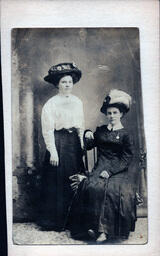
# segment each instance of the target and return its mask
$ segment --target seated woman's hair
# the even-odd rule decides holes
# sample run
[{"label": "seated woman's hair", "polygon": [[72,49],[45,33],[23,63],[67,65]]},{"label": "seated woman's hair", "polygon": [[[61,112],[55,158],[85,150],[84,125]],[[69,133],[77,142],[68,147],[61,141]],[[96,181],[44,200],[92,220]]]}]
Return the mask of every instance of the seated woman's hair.
[{"label": "seated woman's hair", "polygon": [[128,111],[127,107],[123,104],[121,103],[114,103],[116,104],[111,104],[106,107],[106,111],[105,111],[107,114],[107,109],[111,107],[113,107],[118,108],[121,113],[123,113],[123,115],[127,113]]},{"label": "seated woman's hair", "polygon": [[104,100],[103,103],[103,104],[100,110],[102,113],[106,114],[107,108],[111,107],[115,107],[117,108],[124,114],[128,112],[130,108],[131,102],[131,96],[125,92],[121,90],[116,89],[112,89],[107,95]]}]

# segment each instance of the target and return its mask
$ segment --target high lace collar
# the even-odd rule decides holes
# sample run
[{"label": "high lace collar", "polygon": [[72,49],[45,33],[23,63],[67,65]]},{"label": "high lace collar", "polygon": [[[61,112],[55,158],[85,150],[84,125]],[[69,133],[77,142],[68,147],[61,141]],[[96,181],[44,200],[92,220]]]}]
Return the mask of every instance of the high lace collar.
[{"label": "high lace collar", "polygon": [[109,123],[107,126],[107,129],[111,131],[112,129],[113,131],[118,130],[124,128],[121,122],[117,124],[118,125],[113,126]]}]

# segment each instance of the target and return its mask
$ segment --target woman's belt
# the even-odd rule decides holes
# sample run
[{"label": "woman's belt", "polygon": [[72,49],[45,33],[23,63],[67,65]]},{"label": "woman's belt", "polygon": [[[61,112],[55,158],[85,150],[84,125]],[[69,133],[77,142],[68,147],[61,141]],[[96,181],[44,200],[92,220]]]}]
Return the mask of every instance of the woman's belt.
[{"label": "woman's belt", "polygon": [[65,128],[63,128],[59,130],[54,130],[57,132],[65,132],[70,133],[77,132],[77,128],[73,127],[67,129]]}]

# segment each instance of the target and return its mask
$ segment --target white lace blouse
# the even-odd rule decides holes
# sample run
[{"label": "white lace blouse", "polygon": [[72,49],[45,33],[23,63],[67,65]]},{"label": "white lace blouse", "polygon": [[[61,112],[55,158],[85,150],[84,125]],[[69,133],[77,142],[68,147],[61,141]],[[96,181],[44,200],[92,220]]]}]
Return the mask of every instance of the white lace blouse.
[{"label": "white lace blouse", "polygon": [[68,129],[73,127],[77,128],[81,143],[82,146],[83,144],[84,122],[84,118],[83,105],[81,100],[77,97],[73,95],[70,95],[67,97],[63,95],[59,94],[55,96],[54,96],[47,101],[43,107],[42,112],[41,118],[42,130],[43,137],[47,148],[51,154],[54,154],[56,150],[54,134],[54,130],[59,130],[63,128],[64,128]]}]

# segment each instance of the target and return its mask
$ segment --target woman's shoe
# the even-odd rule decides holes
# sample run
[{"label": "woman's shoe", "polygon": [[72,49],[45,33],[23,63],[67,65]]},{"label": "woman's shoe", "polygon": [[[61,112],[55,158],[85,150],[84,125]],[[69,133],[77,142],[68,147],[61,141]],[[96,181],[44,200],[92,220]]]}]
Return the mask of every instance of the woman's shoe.
[{"label": "woman's shoe", "polygon": [[89,228],[88,233],[89,237],[93,239],[93,240],[97,240],[95,239],[97,238],[95,233],[94,230],[90,229]]},{"label": "woman's shoe", "polygon": [[105,233],[101,233],[99,237],[98,237],[96,241],[98,242],[102,242],[106,240],[107,240],[106,234]]}]

